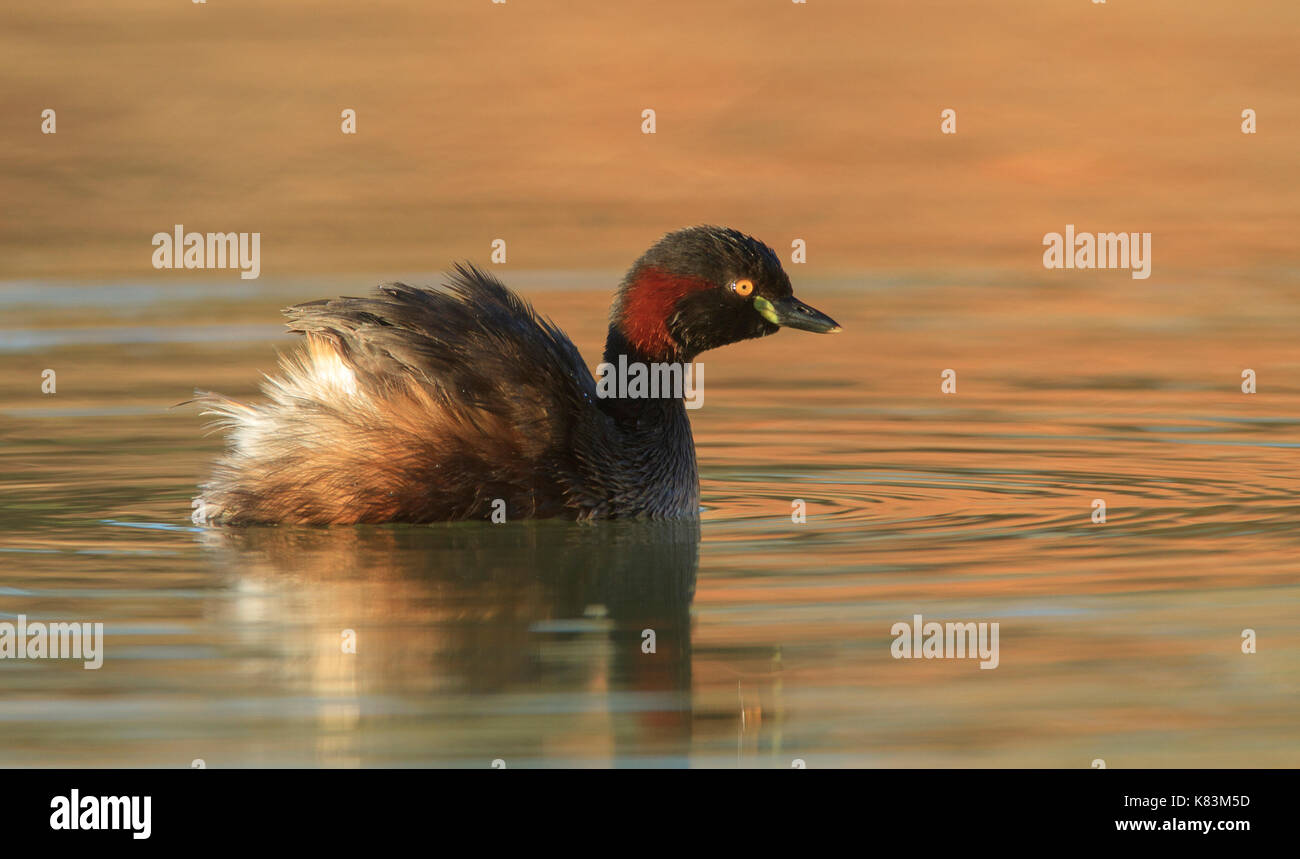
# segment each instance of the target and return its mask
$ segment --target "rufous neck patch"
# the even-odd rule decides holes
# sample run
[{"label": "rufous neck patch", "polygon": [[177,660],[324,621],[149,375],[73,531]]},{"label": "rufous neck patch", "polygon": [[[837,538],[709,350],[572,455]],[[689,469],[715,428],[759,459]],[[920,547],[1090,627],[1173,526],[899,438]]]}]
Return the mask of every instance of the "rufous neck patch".
[{"label": "rufous neck patch", "polygon": [[651,357],[668,356],[678,348],[666,324],[682,298],[691,292],[711,288],[712,284],[701,278],[675,275],[654,267],[649,267],[642,270],[623,295],[619,320],[623,334],[629,344]]}]

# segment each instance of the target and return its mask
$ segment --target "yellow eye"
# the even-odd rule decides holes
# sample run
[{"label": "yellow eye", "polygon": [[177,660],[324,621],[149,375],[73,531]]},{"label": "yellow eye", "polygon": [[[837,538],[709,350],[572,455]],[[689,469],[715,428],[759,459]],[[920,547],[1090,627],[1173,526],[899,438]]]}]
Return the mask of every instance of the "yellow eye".
[{"label": "yellow eye", "polygon": [[743,279],[735,282],[734,287],[734,291],[741,296],[748,296],[752,294],[754,287],[753,282],[748,279]]}]

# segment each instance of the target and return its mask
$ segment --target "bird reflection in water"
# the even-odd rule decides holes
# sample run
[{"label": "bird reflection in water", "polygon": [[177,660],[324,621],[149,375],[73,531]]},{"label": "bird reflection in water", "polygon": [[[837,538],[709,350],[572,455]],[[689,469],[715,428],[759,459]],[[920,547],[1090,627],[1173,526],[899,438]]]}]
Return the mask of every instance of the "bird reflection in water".
[{"label": "bird reflection in water", "polygon": [[691,615],[699,551],[699,521],[610,521],[594,526],[555,521],[337,528],[256,528],[207,530],[202,538],[233,595],[226,619],[234,640],[285,705],[277,717],[303,707],[301,731],[317,731],[317,761],[324,766],[407,765],[528,765],[546,757],[549,765],[634,764],[642,760],[686,757],[691,735]]}]

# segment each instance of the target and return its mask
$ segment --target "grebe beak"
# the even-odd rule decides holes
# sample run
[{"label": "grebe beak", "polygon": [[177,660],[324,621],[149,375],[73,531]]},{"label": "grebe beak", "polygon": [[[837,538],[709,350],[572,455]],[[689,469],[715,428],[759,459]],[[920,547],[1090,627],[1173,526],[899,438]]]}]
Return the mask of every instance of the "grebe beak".
[{"label": "grebe beak", "polygon": [[838,333],[843,329],[832,319],[814,308],[791,296],[772,301],[757,295],[754,300],[754,306],[762,316],[770,322],[779,326],[818,333]]}]

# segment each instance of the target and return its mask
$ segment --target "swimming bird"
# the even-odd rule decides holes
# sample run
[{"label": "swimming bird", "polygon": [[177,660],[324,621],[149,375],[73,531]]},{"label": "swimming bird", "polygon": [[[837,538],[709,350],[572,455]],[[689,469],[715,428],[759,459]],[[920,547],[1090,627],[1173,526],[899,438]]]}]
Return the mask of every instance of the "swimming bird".
[{"label": "swimming bird", "polygon": [[[228,448],[192,505],[196,524],[346,524],[504,518],[685,518],[699,516],[700,489],[693,439],[684,401],[670,390],[654,396],[604,396],[576,347],[564,333],[493,276],[471,265],[458,265],[441,288],[429,289],[394,283],[379,286],[372,296],[313,301],[284,309],[290,331],[306,335],[301,349],[281,359],[281,373],[262,384],[265,403],[245,403],[200,390],[195,398],[228,434]],[[612,305],[604,363],[689,364],[704,350],[774,333],[782,327],[827,334],[841,329],[832,319],[797,299],[777,254],[765,244],[733,229],[701,225],[668,233],[637,259],[619,285]]]}]

